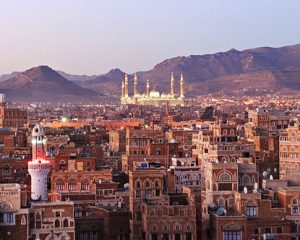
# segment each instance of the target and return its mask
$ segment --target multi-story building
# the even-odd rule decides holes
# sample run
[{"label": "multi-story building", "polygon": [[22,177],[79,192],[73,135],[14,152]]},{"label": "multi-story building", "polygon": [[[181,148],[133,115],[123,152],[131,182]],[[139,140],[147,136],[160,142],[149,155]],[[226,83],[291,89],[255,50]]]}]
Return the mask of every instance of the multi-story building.
[{"label": "multi-story building", "polygon": [[27,123],[27,111],[19,109],[9,108],[8,109],[7,104],[4,99],[4,94],[0,94],[0,127],[3,128],[13,128],[24,127]]},{"label": "multi-story building", "polygon": [[253,143],[247,141],[242,139],[238,139],[237,130],[236,125],[229,125],[221,123],[210,124],[209,129],[200,130],[198,134],[193,134],[193,144],[195,145],[195,149],[193,149],[193,156],[197,156],[200,167],[204,161],[214,161],[216,160],[220,162],[236,162],[238,158],[243,157],[248,157],[253,156],[254,150]]},{"label": "multi-story building", "polygon": [[299,168],[300,170],[300,152],[299,154],[300,148],[300,126],[299,121],[295,121],[281,134],[279,142],[279,147],[280,169],[280,177],[283,178],[287,179],[291,181],[299,181],[300,179]]},{"label": "multi-story building", "polygon": [[135,162],[139,161],[158,162],[162,165],[168,167],[171,162],[171,157],[176,156],[182,155],[182,151],[180,155],[178,147],[180,143],[174,142],[168,142],[163,131],[161,130],[157,130],[138,128],[127,128],[126,133],[126,153],[122,155],[122,170],[125,172],[132,170]]},{"label": "multi-story building", "polygon": [[196,208],[194,203],[190,202],[186,195],[182,194],[168,194],[166,187],[166,172],[165,168],[145,167],[140,166],[130,172],[130,211],[132,218],[130,219],[131,239],[144,239],[148,240],[169,239],[182,239],[183,237],[188,240],[192,240],[196,239]]},{"label": "multi-story building", "polygon": [[112,130],[110,131],[109,132],[109,146],[111,151],[118,153],[122,153],[122,154],[126,152],[126,130]]},{"label": "multi-story building", "polygon": [[31,202],[30,208],[27,203],[28,198],[27,197],[26,186],[22,186],[18,184],[0,184],[1,193],[0,198],[1,205],[0,210],[0,239],[7,240],[17,240],[21,239],[28,240],[34,240],[38,239],[45,240],[53,239],[66,240],[75,240],[74,206],[72,202],[48,202],[42,201]]},{"label": "multi-story building", "polygon": [[172,158],[172,166],[170,166],[168,173],[168,190],[171,192],[182,192],[182,190],[184,186],[191,187],[201,187],[201,169],[198,165],[197,167],[197,162],[195,158],[191,157],[187,158]]}]

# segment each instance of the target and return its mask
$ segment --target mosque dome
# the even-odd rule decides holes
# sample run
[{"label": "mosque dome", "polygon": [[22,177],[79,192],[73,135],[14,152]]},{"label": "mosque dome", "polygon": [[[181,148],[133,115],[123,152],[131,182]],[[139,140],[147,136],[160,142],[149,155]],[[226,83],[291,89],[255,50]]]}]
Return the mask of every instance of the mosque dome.
[{"label": "mosque dome", "polygon": [[160,97],[160,93],[157,91],[154,90],[150,92],[150,97],[159,98]]},{"label": "mosque dome", "polygon": [[37,124],[37,126],[36,124],[32,131],[32,137],[37,137],[44,136],[45,134],[43,126],[41,124]]}]

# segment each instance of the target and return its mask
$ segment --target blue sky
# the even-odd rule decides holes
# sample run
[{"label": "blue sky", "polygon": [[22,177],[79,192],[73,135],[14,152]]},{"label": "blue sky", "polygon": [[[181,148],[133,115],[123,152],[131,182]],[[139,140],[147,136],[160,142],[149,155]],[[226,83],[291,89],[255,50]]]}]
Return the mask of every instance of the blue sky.
[{"label": "blue sky", "polygon": [[300,1],[295,0],[171,0],[43,0],[10,0],[0,2],[0,74],[7,73],[16,70],[24,70],[37,65],[48,65],[53,68],[76,74],[98,74],[107,72],[112,68],[120,68],[124,71],[131,72],[150,69],[156,64],[168,58],[196,54],[203,54],[224,51],[234,48],[241,50],[254,47],[267,46],[276,47],[300,43],[300,13]]}]

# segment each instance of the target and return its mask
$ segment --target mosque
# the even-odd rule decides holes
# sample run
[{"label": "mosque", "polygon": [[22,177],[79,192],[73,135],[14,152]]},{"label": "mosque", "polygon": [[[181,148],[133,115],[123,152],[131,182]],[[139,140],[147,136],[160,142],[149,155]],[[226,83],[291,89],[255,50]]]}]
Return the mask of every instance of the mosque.
[{"label": "mosque", "polygon": [[161,92],[155,90],[155,87],[151,92],[150,89],[150,85],[149,80],[147,80],[146,87],[146,92],[142,94],[138,93],[138,81],[137,74],[134,74],[134,92],[133,96],[129,96],[128,93],[128,76],[129,75],[125,74],[125,78],[122,82],[122,91],[121,104],[129,104],[148,105],[152,105],[157,106],[169,104],[167,105],[171,106],[175,106],[177,105],[184,106],[184,83],[183,74],[181,74],[180,79],[180,95],[177,97],[174,92],[174,77],[173,73],[171,74],[170,93],[159,93]]}]

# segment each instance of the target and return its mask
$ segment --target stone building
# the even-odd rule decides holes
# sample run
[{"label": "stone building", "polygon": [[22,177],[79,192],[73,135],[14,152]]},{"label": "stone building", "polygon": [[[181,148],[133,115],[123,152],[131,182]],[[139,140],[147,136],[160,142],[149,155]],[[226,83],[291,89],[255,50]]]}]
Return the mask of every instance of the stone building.
[{"label": "stone building", "polygon": [[168,194],[166,187],[166,170],[162,168],[146,167],[148,168],[138,167],[130,172],[130,212],[132,216],[130,220],[131,238],[132,240],[139,239],[154,240],[163,239],[174,239],[178,240],[184,238],[188,240],[192,240],[196,239],[196,208],[194,203],[190,202],[186,194]]},{"label": "stone building", "polygon": [[300,126],[299,121],[295,121],[285,129],[285,131],[281,134],[279,142],[279,147],[280,169],[280,177],[283,178],[287,179],[291,181],[299,181],[300,179],[299,168],[300,170],[300,165],[299,161],[300,155],[299,150],[300,152]]}]

